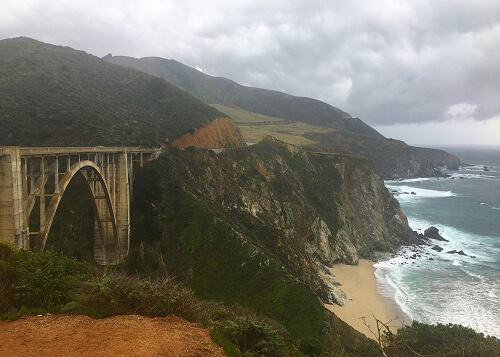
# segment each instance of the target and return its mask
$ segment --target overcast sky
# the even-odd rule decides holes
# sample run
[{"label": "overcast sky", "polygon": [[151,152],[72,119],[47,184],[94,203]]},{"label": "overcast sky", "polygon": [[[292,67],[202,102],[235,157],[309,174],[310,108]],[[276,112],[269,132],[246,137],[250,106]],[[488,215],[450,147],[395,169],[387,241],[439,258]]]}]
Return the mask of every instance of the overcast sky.
[{"label": "overcast sky", "polygon": [[69,46],[102,57],[108,53],[137,57],[156,56],[175,59],[210,74],[230,78],[242,84],[278,90],[297,95],[317,98],[359,117],[386,135],[415,144],[500,144],[500,0],[344,0],[340,1],[292,0],[283,1],[269,0],[141,0],[2,0],[0,14],[0,39],[23,35],[50,43]]}]

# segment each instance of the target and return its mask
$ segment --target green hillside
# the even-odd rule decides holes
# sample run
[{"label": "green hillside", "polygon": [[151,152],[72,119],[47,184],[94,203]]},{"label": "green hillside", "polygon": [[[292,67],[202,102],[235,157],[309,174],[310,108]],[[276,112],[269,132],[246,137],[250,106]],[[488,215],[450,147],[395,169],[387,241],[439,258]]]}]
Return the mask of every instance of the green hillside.
[{"label": "green hillside", "polygon": [[280,118],[292,121],[298,121],[313,125],[355,132],[359,134],[382,137],[377,131],[366,124],[358,118],[353,118],[347,113],[322,101],[305,97],[299,97],[276,91],[243,86],[228,79],[210,76],[174,60],[152,57],[138,59],[120,56],[107,56],[108,61],[125,67],[132,68],[160,77],[181,88],[207,103],[212,103],[241,108],[241,109],[263,115]]},{"label": "green hillside", "polygon": [[210,104],[211,106],[224,113],[228,115],[238,124],[255,124],[275,122],[282,122],[286,119],[259,114],[234,107],[227,106],[220,104]]},{"label": "green hillside", "polygon": [[302,122],[289,121],[282,118],[271,117],[243,110],[238,108],[225,106],[220,104],[212,104],[210,105],[229,116],[238,124],[245,141],[250,142],[258,142],[268,135],[272,136],[279,140],[299,146],[314,144],[318,142],[306,138],[306,133],[326,133],[334,131],[335,129],[313,125]]},{"label": "green hillside", "polygon": [[138,145],[151,146],[157,144],[157,139],[173,138],[200,126],[223,114],[162,79],[109,63],[92,55],[66,47],[51,45],[27,38],[0,40],[0,145],[46,146],[125,145]]}]

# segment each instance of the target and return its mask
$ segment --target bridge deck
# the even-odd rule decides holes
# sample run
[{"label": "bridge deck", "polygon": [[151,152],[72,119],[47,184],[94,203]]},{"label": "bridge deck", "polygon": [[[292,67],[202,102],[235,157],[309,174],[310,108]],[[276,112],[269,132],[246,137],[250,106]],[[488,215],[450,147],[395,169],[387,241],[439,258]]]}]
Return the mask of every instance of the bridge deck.
[{"label": "bridge deck", "polygon": [[[156,148],[132,147],[110,147],[98,146],[96,147],[19,147],[20,154],[21,156],[36,155],[57,155],[89,153],[116,153],[120,152],[137,153],[151,153],[160,150]],[[0,147],[0,155],[9,154],[12,147]]]}]

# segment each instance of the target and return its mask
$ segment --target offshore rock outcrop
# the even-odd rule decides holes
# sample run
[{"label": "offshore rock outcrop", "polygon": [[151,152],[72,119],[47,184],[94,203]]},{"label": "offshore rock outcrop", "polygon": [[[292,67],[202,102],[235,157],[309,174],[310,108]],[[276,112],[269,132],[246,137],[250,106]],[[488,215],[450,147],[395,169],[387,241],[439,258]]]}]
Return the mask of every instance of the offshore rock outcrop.
[{"label": "offshore rock outcrop", "polygon": [[228,224],[245,241],[250,243],[272,260],[317,292],[324,302],[342,304],[345,297],[334,280],[325,271],[325,267],[340,261],[355,265],[360,257],[370,257],[377,251],[393,251],[413,234],[396,200],[385,187],[373,165],[365,159],[334,154],[308,153],[288,144],[267,137],[258,144],[247,148],[229,150],[217,155],[209,151],[196,149],[184,150],[170,148],[157,160],[148,164],[157,168],[162,186],[178,186],[192,195],[217,217]]}]

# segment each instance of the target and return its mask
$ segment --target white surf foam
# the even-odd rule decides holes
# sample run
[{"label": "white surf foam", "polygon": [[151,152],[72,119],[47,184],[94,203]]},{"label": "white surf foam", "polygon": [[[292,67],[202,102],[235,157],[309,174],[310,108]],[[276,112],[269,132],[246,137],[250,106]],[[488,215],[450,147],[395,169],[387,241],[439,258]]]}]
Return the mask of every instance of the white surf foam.
[{"label": "white surf foam", "polygon": [[409,318],[410,322],[414,319],[410,308],[408,305],[406,296],[403,292],[398,286],[388,275],[385,264],[387,262],[381,262],[374,265],[376,269],[375,273],[376,279],[378,283],[380,293],[387,298],[395,302],[407,317]]},{"label": "white surf foam", "polygon": [[[485,282],[480,275],[468,272],[464,268],[462,263],[457,260],[455,265],[459,265],[455,269],[460,269],[476,279],[464,285],[460,280],[446,280],[444,272],[449,270],[445,265],[451,263],[424,260],[428,265],[423,272],[418,266],[401,265],[404,260],[400,257],[396,257],[387,261],[375,264],[377,280],[386,288],[380,290],[386,297],[388,293],[391,299],[397,303],[405,314],[411,318],[426,323],[452,323],[467,326],[490,335],[500,336],[500,316],[496,298],[500,290],[489,283]],[[434,279],[426,280],[426,276],[440,270],[444,279],[437,284]],[[419,275],[422,280],[423,286],[415,285],[415,280]],[[440,284],[444,284],[442,289],[435,290]],[[393,264],[397,261],[401,264]]]},{"label": "white surf foam", "polygon": [[[398,200],[419,200],[423,198],[439,198],[456,196],[458,195],[450,191],[444,191],[425,189],[420,188],[411,186],[403,185],[402,186],[396,185],[386,185],[390,190],[397,191],[397,196]],[[413,191],[416,194],[412,194]]]},{"label": "white surf foam", "polygon": [[451,175],[451,179],[458,179],[462,178],[467,179],[496,179],[499,177],[495,176],[486,174],[470,174],[458,173],[454,173]]},{"label": "white surf foam", "polygon": [[484,282],[484,277],[478,274],[473,273],[467,270],[468,269],[461,268],[463,272],[464,272],[470,276],[480,280],[480,281]]},{"label": "white surf foam", "polygon": [[[495,257],[500,254],[500,250],[494,246],[494,242],[498,240],[496,237],[484,236],[463,231],[456,228],[429,221],[423,219],[410,216],[407,221],[412,229],[422,232],[431,226],[433,226],[439,229],[439,234],[450,242],[444,242],[440,241],[432,242],[442,247],[444,251],[440,252],[432,250],[430,246],[425,248],[427,252],[446,260],[457,259],[457,257],[446,252],[452,250],[463,251],[469,255],[459,258],[472,263],[493,263],[496,261]],[[471,259],[471,255],[476,257]]]},{"label": "white surf foam", "polygon": [[438,178],[411,178],[409,179],[405,179],[389,180],[383,181],[386,183],[411,183],[416,182],[416,183],[424,181],[435,180]]}]

